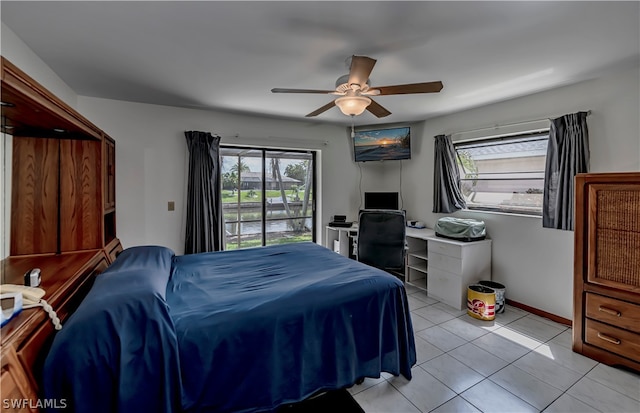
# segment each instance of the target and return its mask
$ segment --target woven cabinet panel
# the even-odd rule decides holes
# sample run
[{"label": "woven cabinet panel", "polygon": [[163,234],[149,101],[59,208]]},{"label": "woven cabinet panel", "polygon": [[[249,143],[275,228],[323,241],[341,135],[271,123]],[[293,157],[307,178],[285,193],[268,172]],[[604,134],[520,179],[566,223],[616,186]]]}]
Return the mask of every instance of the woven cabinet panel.
[{"label": "woven cabinet panel", "polygon": [[596,236],[596,270],[597,278],[626,284],[631,286],[640,287],[640,190],[599,190],[597,195]]}]

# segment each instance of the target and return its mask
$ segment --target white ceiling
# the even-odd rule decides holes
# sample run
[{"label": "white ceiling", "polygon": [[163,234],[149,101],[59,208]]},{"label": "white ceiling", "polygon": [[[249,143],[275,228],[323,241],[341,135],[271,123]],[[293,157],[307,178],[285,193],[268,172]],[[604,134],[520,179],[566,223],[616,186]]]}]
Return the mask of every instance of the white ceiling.
[{"label": "white ceiling", "polygon": [[[353,54],[366,55],[378,60],[370,78],[373,87],[440,80],[445,84],[439,94],[380,96],[374,99],[393,114],[380,120],[367,112],[356,118],[356,125],[415,121],[521,96],[592,78],[623,66],[637,65],[640,58],[640,2],[433,2],[363,1],[339,2],[317,1],[259,2],[181,1],[42,2],[1,0],[1,20],[41,58],[79,95],[184,107],[221,109],[273,117],[304,120],[304,115],[331,101],[334,95],[271,94],[271,88],[332,89],[337,78],[349,72],[345,61]],[[335,108],[307,121],[350,125],[350,119]]]}]

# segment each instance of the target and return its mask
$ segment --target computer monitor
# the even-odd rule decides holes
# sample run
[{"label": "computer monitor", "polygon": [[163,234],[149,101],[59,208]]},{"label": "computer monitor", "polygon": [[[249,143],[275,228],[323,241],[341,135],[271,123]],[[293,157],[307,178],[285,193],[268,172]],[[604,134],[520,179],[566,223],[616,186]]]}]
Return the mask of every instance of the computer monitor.
[{"label": "computer monitor", "polygon": [[364,192],[364,209],[386,209],[399,210],[399,196],[398,192]]}]

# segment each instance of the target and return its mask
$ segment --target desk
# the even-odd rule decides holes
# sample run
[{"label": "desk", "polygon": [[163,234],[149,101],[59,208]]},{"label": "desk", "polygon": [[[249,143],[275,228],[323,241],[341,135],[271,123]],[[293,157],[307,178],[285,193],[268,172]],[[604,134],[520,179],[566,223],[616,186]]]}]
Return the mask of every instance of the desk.
[{"label": "desk", "polygon": [[355,258],[353,255],[353,239],[357,234],[358,227],[357,223],[349,227],[338,227],[326,226],[325,243],[325,247],[330,249],[340,254],[349,258]]},{"label": "desk", "polygon": [[[429,296],[460,310],[466,308],[468,286],[481,280],[491,280],[491,240],[487,239],[479,241],[467,242],[457,241],[436,236],[433,229],[425,228],[421,229],[406,227],[406,239],[408,250],[406,256],[404,277],[405,283],[425,291]],[[325,246],[344,256],[356,259],[353,255],[353,240],[357,235],[358,228],[355,224],[350,227],[326,227]]]},{"label": "desk", "polygon": [[[326,226],[325,243],[325,247],[331,249],[335,252],[339,253],[344,256],[351,257],[353,249],[353,240],[356,236],[358,231],[358,224],[354,223],[349,227],[338,227]],[[418,228],[406,227],[406,235],[408,242],[412,239],[421,240],[426,240],[430,237],[435,237],[434,229],[424,228]]]},{"label": "desk", "polygon": [[[427,260],[427,239],[435,237],[434,229],[425,228],[417,229],[419,228],[406,227],[406,239],[408,248],[405,269],[405,282],[426,291]],[[353,240],[357,235],[358,227],[357,223],[349,227],[336,227],[326,226],[325,248],[326,247],[338,253],[349,258],[355,259],[353,252]]]}]

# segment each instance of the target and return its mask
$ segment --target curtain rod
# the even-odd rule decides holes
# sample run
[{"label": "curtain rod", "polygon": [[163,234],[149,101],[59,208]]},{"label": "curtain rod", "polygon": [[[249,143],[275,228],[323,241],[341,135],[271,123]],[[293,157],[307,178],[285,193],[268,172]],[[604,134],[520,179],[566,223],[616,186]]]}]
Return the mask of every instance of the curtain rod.
[{"label": "curtain rod", "polygon": [[302,146],[317,148],[321,148],[329,145],[329,140],[309,139],[303,139],[275,136],[243,136],[238,133],[235,133],[230,135],[213,133],[230,142],[237,139],[255,142],[263,142],[267,141],[271,144]]},{"label": "curtain rod", "polygon": [[[520,122],[516,122],[505,124],[497,124],[493,126],[469,130],[452,132],[450,133],[445,133],[445,135],[457,135],[466,133],[477,132],[488,130],[494,130],[506,127],[513,126],[525,125],[527,124],[540,122],[546,120],[552,119],[552,117],[546,117],[546,118],[524,121]],[[592,111],[588,109],[587,116],[591,115]]]}]

